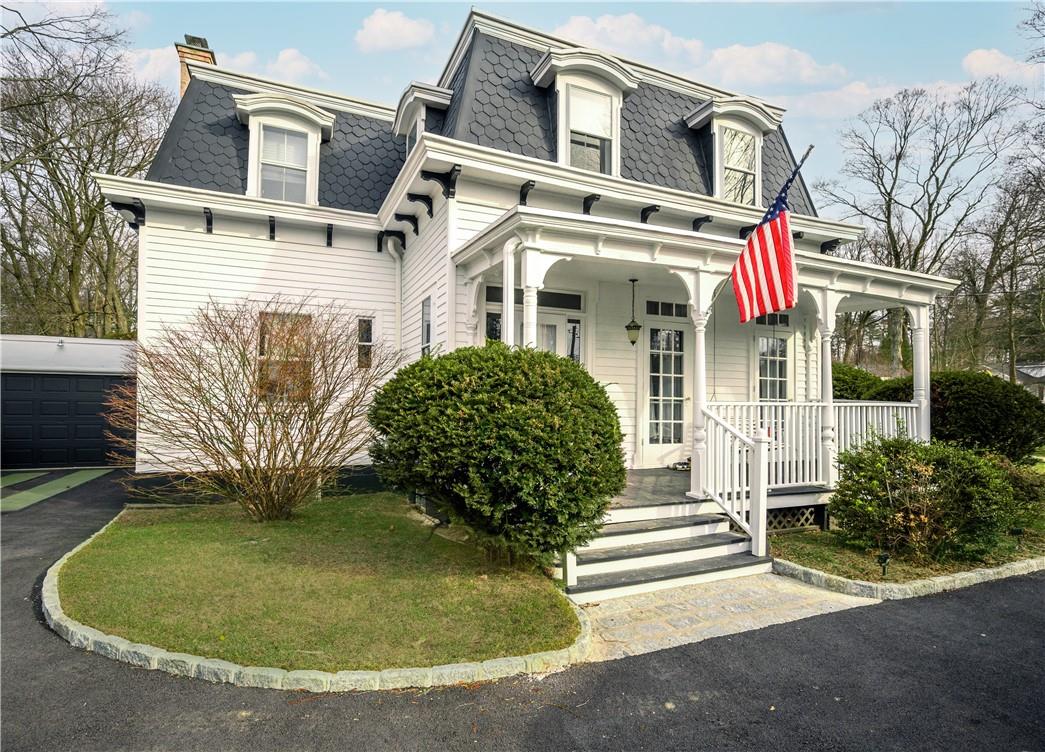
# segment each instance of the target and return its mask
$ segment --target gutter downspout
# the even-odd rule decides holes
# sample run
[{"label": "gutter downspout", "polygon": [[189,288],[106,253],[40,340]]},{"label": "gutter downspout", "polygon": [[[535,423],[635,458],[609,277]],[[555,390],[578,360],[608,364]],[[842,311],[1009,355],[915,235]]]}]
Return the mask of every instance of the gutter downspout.
[{"label": "gutter downspout", "polygon": [[395,288],[396,292],[395,301],[395,346],[398,351],[402,346],[402,334],[401,330],[402,316],[402,274],[403,258],[402,254],[396,247],[394,242],[387,242],[392,239],[385,239],[385,246],[395,263]]}]

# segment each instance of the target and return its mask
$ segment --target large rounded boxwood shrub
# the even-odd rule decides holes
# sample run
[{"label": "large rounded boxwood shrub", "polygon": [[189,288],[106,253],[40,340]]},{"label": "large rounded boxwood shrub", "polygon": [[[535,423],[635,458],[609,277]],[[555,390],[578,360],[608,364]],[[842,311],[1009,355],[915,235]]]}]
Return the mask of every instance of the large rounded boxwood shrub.
[{"label": "large rounded boxwood shrub", "polygon": [[832,366],[832,375],[833,395],[834,399],[849,400],[863,400],[867,392],[880,384],[882,380],[870,372],[850,364],[835,362]]},{"label": "large rounded boxwood shrub", "polygon": [[[931,374],[930,387],[932,438],[954,442],[965,447],[997,452],[1019,463],[1045,443],[1045,405],[1026,390],[1003,379],[984,373],[960,371],[942,371]],[[913,399],[912,377],[902,377],[881,382],[865,395],[865,399],[885,401],[909,401]]]},{"label": "large rounded boxwood shrub", "polygon": [[400,370],[379,392],[369,414],[376,436],[370,455],[382,480],[395,487],[420,492],[453,518],[500,542],[512,553],[544,558],[550,553],[579,547],[594,537],[611,498],[624,489],[625,476],[618,416],[604,389],[579,365],[569,359],[530,349],[511,349],[497,342],[483,347],[462,348],[437,357],[426,357]]},{"label": "large rounded boxwood shrub", "polygon": [[934,560],[978,558],[990,552],[1021,513],[1005,470],[985,455],[944,442],[925,444],[906,438],[882,438],[878,437],[857,450],[842,453],[839,458],[839,481],[830,503],[831,518],[841,536],[853,542],[921,559]]}]

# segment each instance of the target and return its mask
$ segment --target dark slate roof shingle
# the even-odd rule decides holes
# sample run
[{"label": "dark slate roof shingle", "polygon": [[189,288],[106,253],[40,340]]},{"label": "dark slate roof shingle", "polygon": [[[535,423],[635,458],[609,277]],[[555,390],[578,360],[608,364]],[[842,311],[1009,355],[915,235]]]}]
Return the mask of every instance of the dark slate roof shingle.
[{"label": "dark slate roof shingle", "polygon": [[[247,92],[194,78],[190,82],[147,175],[148,180],[242,195],[246,192],[249,131],[236,117],[233,95]],[[319,204],[326,207],[371,213],[377,211],[403,165],[405,145],[394,138],[389,122],[342,111],[335,111],[336,118],[331,139],[320,147]]]}]

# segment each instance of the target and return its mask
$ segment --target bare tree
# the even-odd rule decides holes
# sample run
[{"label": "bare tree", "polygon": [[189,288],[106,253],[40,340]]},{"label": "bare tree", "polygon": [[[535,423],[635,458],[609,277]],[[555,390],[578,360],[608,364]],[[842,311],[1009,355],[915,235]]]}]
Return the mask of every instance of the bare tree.
[{"label": "bare tree", "polygon": [[[131,337],[136,329],[135,237],[108,208],[91,174],[101,172],[133,176],[144,174],[157,150],[173,106],[173,95],[158,85],[135,82],[120,53],[121,32],[108,28],[108,16],[97,10],[86,15],[46,16],[40,21],[29,23],[16,11],[6,8],[3,44],[4,104],[0,119],[0,162],[3,166],[0,229],[3,271],[3,329],[8,332],[82,336]],[[9,15],[19,23],[6,24]]]},{"label": "bare tree", "polygon": [[116,388],[109,399],[111,434],[121,453],[136,453],[139,463],[173,474],[175,487],[180,491],[238,502],[254,520],[286,519],[299,506],[311,500],[338,469],[364,453],[372,438],[366,414],[375,391],[401,363],[399,353],[373,340],[370,319],[360,318],[336,304],[319,305],[277,299],[269,301],[222,304],[212,300],[185,323],[164,328],[147,343],[139,343],[134,360],[138,384]]},{"label": "bare tree", "polygon": [[[816,187],[831,205],[843,208],[847,218],[865,222],[882,240],[874,245],[875,261],[894,267],[930,273],[939,272],[961,239],[991,186],[990,173],[1019,139],[1024,128],[1013,112],[1021,101],[1021,90],[992,77],[968,84],[955,94],[908,89],[875,103],[841,134],[847,158],[841,171],[846,181],[821,181]],[[890,312],[888,337],[894,369],[899,367],[903,332],[903,312],[898,308]]]}]

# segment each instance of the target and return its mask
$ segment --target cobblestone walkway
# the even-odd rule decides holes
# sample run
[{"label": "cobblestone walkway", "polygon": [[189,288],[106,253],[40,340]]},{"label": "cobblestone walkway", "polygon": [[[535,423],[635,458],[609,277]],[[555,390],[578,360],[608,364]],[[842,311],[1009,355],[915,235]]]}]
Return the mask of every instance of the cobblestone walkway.
[{"label": "cobblestone walkway", "polygon": [[640,654],[836,611],[873,604],[879,601],[830,592],[773,574],[762,574],[681,587],[614,599],[584,607],[592,621],[594,644],[592,660],[599,661]]}]

